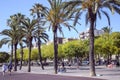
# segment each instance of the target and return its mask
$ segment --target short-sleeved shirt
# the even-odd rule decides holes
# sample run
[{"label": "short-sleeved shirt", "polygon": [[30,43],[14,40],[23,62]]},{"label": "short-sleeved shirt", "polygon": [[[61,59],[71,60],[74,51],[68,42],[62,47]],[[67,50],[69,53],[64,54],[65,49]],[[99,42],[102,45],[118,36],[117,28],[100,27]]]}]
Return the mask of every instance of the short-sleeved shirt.
[{"label": "short-sleeved shirt", "polygon": [[7,69],[7,65],[3,64],[2,66],[2,70],[4,73]]}]

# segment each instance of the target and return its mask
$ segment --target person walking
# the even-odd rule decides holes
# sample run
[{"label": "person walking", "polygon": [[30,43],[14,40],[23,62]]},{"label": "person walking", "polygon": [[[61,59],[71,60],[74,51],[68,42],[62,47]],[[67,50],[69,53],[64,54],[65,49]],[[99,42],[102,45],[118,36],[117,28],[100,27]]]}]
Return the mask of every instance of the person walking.
[{"label": "person walking", "polygon": [[66,70],[64,62],[62,60],[61,66],[61,70],[62,72],[66,72]]},{"label": "person walking", "polygon": [[7,69],[8,68],[6,64],[4,63],[3,62],[2,68],[3,76],[4,76]]},{"label": "person walking", "polygon": [[8,65],[8,70],[11,76],[12,65],[13,67],[12,62],[11,60]]}]

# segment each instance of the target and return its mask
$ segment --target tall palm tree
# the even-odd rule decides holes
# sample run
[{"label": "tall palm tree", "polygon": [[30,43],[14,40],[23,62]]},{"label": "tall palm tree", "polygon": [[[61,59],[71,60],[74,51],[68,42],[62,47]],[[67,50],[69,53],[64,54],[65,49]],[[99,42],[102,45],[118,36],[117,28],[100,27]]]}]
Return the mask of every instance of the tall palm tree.
[{"label": "tall palm tree", "polygon": [[110,34],[112,29],[113,28],[108,27],[108,26],[104,27],[101,29],[106,33]]},{"label": "tall palm tree", "polygon": [[1,41],[2,45],[8,43],[9,42],[11,46],[11,60],[10,58],[11,62],[13,58],[13,51],[14,53],[14,70],[17,71],[17,56],[16,55],[17,47],[19,40],[24,36],[21,34],[21,30],[19,29],[21,29],[20,20],[23,19],[24,15],[23,15],[19,13],[17,14],[15,14],[9,17],[11,18],[7,20],[7,23],[10,28],[11,29],[6,29],[1,32],[1,34],[7,36],[7,38],[3,38]]},{"label": "tall palm tree", "polygon": [[13,15],[9,18],[11,19],[8,19],[8,25],[11,26],[11,30],[12,28],[14,32],[13,36],[14,34],[13,41],[14,50],[14,54],[15,58],[14,56],[15,60],[14,59],[15,63],[14,70],[17,71],[17,58],[16,53],[17,55],[16,50],[17,52],[17,46],[21,38],[22,39],[24,37],[21,33],[22,30],[21,27],[22,29],[20,20],[23,19],[24,19],[24,15],[20,14],[22,13],[18,13]]},{"label": "tall palm tree", "polygon": [[4,40],[2,44],[6,43],[10,41],[11,43],[11,50],[12,48],[11,53],[11,60],[12,62],[13,52],[14,49],[14,70],[17,71],[17,58],[16,53],[18,41],[19,36],[20,36],[19,32],[19,28],[18,27],[17,22],[14,15],[10,16],[10,19],[8,19],[8,27],[9,25],[10,29],[3,30],[1,33],[1,34],[6,36],[10,38],[5,38],[3,40],[5,39],[5,42]]},{"label": "tall palm tree", "polygon": [[37,3],[37,4],[34,5],[32,9],[30,9],[32,15],[37,16],[38,23],[37,27],[36,31],[37,30],[35,34],[35,38],[37,38],[38,48],[39,61],[40,61],[42,69],[44,70],[44,68],[42,62],[41,49],[41,40],[39,39],[43,38],[46,42],[46,39],[48,39],[48,35],[44,33],[44,29],[41,28],[43,21],[41,21],[41,18],[43,18],[43,14],[42,11],[46,10],[46,8],[42,6],[43,5]]},{"label": "tall palm tree", "polygon": [[19,29],[21,36],[20,35],[18,43],[20,46],[20,67],[19,68],[21,71],[22,67],[23,55],[24,54],[23,49],[23,44],[27,42],[24,41],[26,41],[25,36],[24,32],[25,33],[23,29],[22,30],[22,26],[21,25],[21,29]]},{"label": "tall palm tree", "polygon": [[15,24],[18,29],[19,33],[17,34],[20,34],[16,36],[18,36],[17,39],[18,37],[17,41],[18,39],[17,44],[19,44],[21,48],[19,49],[21,49],[21,53],[20,64],[20,70],[22,67],[22,62],[23,54],[23,50],[22,46],[23,42],[22,40],[24,37],[24,30],[23,32],[22,27],[21,20],[24,20],[25,15],[21,14],[22,13],[18,13],[13,15]]},{"label": "tall palm tree", "polygon": [[29,51],[28,55],[29,53],[28,61],[28,72],[32,71],[31,70],[31,51],[32,45],[33,35],[34,37],[33,32],[34,32],[37,21],[38,20],[32,19],[32,20],[28,18],[27,19],[21,20],[22,24],[23,24],[23,28],[26,39],[28,43]]},{"label": "tall palm tree", "polygon": [[20,66],[19,70],[23,69],[22,68],[23,55],[23,42],[22,41],[19,43],[20,47]]},{"label": "tall palm tree", "polygon": [[[97,18],[100,18],[101,20],[101,15],[102,13],[106,16],[108,20],[108,24],[110,25],[110,19],[108,13],[104,10],[109,9],[112,13],[117,12],[119,15],[120,13],[120,1],[118,0],[74,0],[74,1],[72,0],[68,2],[66,2],[66,6],[68,6],[72,8],[73,10],[73,8],[77,8],[76,15],[77,16],[75,21],[77,21],[79,15],[80,17],[81,13],[82,12],[86,12],[85,21],[86,19],[86,23],[87,25],[89,21],[90,25],[89,33],[90,43],[90,49],[89,53],[90,69],[90,74],[91,76],[95,76],[96,75],[95,70],[94,51],[94,29],[96,26],[96,22]],[[107,9],[104,9],[105,8]]]},{"label": "tall palm tree", "polygon": [[39,60],[41,64],[42,69],[44,70],[44,68],[42,62],[41,50],[41,46],[42,40],[46,42],[47,42],[48,38],[48,35],[46,34],[44,29],[43,28],[39,29],[41,28],[37,29],[34,33],[34,37],[36,42],[38,46],[38,50]]},{"label": "tall palm tree", "polygon": [[[6,43],[10,42],[12,51],[11,54],[11,60],[12,62],[13,51],[14,49],[14,70],[17,71],[17,58],[16,54],[17,46],[18,41],[17,41],[19,34],[20,36],[18,29],[14,26],[12,26],[11,29],[7,29],[2,31],[1,34],[8,37],[9,38],[4,38],[1,40],[2,44],[6,44]],[[13,30],[13,28],[14,28],[14,29]]]},{"label": "tall palm tree", "polygon": [[72,27],[74,29],[75,29],[72,25],[71,23],[70,25],[70,21],[74,20],[71,18],[74,18],[70,16],[72,16],[72,11],[70,14],[70,11],[64,8],[63,7],[64,4],[62,0],[48,0],[48,1],[50,5],[50,7],[45,10],[47,11],[43,11],[44,13],[44,15],[46,19],[50,25],[49,24],[49,29],[52,29],[53,35],[54,49],[54,64],[55,74],[57,74],[57,72],[58,64],[57,66],[58,60],[58,49],[57,36],[58,38],[57,34],[58,30],[61,34],[63,34],[62,29],[63,26],[69,29],[70,31]]}]

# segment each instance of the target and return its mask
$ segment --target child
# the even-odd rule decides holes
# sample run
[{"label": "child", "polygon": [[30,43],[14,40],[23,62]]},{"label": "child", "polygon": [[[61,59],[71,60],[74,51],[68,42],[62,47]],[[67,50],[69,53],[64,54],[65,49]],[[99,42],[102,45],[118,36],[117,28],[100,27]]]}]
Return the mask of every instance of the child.
[{"label": "child", "polygon": [[7,71],[7,66],[4,62],[3,64],[2,67],[3,77],[5,74],[6,69]]}]

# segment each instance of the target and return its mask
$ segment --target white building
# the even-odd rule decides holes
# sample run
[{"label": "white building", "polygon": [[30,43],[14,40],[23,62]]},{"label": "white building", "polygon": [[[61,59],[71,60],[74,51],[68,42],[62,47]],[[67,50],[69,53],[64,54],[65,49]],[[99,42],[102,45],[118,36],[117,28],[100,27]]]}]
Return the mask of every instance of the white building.
[{"label": "white building", "polygon": [[[85,30],[87,31],[81,32],[79,37],[81,38],[79,39],[85,40],[83,39],[88,39],[89,37],[89,29]],[[94,29],[94,36],[99,36],[103,34],[104,32],[105,31],[101,30]]]}]

